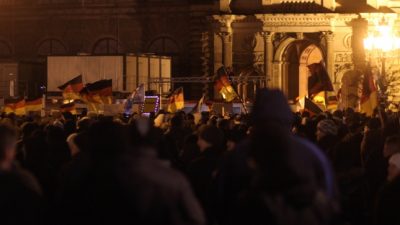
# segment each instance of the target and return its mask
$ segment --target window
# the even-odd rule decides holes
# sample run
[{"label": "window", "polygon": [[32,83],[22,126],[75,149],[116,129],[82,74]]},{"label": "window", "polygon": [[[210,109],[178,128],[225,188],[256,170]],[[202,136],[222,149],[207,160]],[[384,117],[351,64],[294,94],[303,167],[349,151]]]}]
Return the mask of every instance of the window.
[{"label": "window", "polygon": [[92,52],[95,55],[109,55],[125,53],[120,43],[116,39],[112,38],[104,38],[97,41],[94,46]]},{"label": "window", "polygon": [[182,68],[183,65],[180,64],[180,57],[179,59],[180,50],[178,45],[175,40],[172,39],[168,37],[160,37],[154,40],[153,40],[149,46],[147,51],[150,53],[154,53],[158,55],[167,56],[173,57],[172,58],[172,73],[173,75],[177,75],[181,73],[183,71]]},{"label": "window", "polygon": [[149,45],[148,52],[163,55],[173,56],[178,54],[179,52],[179,48],[176,42],[172,39],[168,37],[160,37],[156,39]]},{"label": "window", "polygon": [[46,39],[40,43],[38,50],[38,55],[42,56],[53,55],[66,55],[67,53],[67,49],[65,45],[59,40],[55,39]]}]

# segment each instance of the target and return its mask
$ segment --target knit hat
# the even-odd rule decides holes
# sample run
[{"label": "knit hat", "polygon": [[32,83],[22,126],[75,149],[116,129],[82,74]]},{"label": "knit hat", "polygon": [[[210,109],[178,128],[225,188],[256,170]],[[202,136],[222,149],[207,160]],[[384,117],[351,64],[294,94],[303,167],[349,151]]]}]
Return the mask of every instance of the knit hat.
[{"label": "knit hat", "polygon": [[338,127],[337,126],[334,122],[333,120],[328,119],[324,119],[319,122],[317,126],[317,129],[326,134],[331,135],[337,135],[338,131]]},{"label": "knit hat", "polygon": [[217,147],[222,145],[223,143],[223,134],[217,127],[210,125],[203,125],[199,130],[199,137],[205,141],[209,143],[213,146],[215,146]]},{"label": "knit hat", "polygon": [[396,166],[399,170],[400,168],[400,153],[396,153],[392,155],[389,160],[389,164]]}]

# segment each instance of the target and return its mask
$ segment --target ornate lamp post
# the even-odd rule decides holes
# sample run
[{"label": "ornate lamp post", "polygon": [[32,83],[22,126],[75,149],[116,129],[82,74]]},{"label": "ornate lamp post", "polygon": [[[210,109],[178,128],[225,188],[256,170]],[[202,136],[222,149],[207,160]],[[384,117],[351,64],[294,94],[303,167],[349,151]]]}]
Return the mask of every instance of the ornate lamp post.
[{"label": "ornate lamp post", "polygon": [[393,32],[393,26],[388,23],[383,17],[382,20],[375,26],[375,30],[372,34],[371,32],[368,37],[364,39],[364,48],[368,51],[369,55],[369,61],[371,61],[371,56],[375,57],[381,61],[381,75],[384,79],[385,73],[385,67],[387,55],[390,52],[400,49],[400,37],[396,36],[395,32]]}]

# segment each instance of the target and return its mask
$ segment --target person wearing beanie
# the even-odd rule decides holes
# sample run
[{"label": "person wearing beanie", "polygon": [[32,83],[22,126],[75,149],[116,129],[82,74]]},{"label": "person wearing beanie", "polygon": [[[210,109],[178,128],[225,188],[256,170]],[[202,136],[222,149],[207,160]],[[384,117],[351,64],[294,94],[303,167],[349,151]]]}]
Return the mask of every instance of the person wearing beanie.
[{"label": "person wearing beanie", "polygon": [[332,151],[338,142],[338,135],[337,137],[338,132],[338,128],[334,121],[330,119],[322,119],[317,125],[317,130],[316,134],[317,140],[317,144],[329,157],[332,153]]},{"label": "person wearing beanie", "polygon": [[217,127],[210,125],[204,125],[199,128],[197,144],[201,152],[199,156],[189,163],[187,171],[188,173],[188,177],[193,187],[194,191],[205,211],[207,220],[209,224],[213,224],[214,220],[215,204],[215,189],[214,187],[217,168],[221,153],[223,150],[222,146],[224,138],[222,132]]},{"label": "person wearing beanie", "polygon": [[388,170],[387,183],[383,187],[379,193],[376,204],[375,211],[375,225],[396,225],[400,224],[400,215],[398,212],[398,205],[400,201],[400,153],[395,153],[390,157],[389,161]]}]

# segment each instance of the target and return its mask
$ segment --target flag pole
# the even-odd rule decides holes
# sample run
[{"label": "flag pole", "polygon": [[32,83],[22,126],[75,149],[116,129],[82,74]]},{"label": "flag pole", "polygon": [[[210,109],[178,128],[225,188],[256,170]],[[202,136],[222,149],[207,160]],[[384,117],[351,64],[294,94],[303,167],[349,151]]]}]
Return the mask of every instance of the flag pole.
[{"label": "flag pole", "polygon": [[[241,96],[238,95],[236,91],[235,91],[233,87],[232,88],[233,90],[236,95],[239,99],[239,100],[241,103],[245,112],[245,114],[248,114],[248,111],[246,106],[245,105],[243,100]],[[228,74],[225,66],[223,66],[223,68],[225,72],[225,73],[228,77]],[[223,86],[226,88],[226,86],[222,81]]]}]

